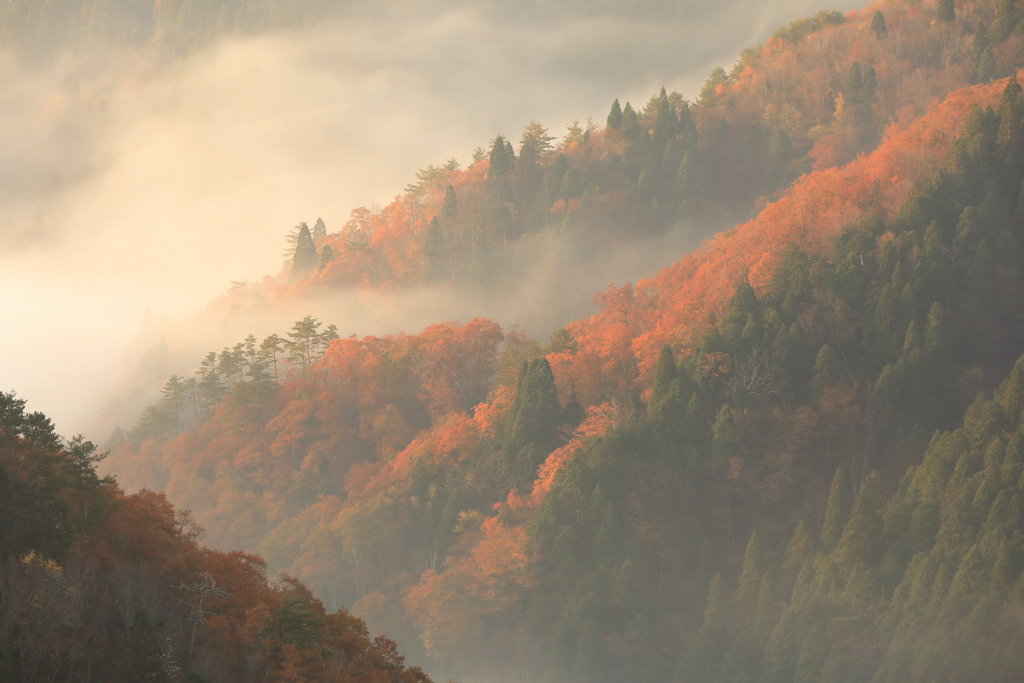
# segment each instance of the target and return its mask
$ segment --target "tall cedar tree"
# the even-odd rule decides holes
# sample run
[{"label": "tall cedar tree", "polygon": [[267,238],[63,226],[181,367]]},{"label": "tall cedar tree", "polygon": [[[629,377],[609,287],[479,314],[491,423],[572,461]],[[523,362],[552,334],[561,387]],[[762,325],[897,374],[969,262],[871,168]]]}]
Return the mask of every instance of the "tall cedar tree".
[{"label": "tall cedar tree", "polygon": [[888,30],[884,16],[880,10],[877,10],[874,14],[872,19],[870,28],[873,34],[879,39],[883,38],[887,35]]},{"label": "tall cedar tree", "polygon": [[138,607],[135,612],[125,637],[119,664],[117,683],[166,683],[168,679],[163,663],[163,654],[155,631],[144,608]]},{"label": "tall cedar tree", "polygon": [[939,22],[948,23],[955,21],[956,17],[955,0],[939,0],[937,7],[937,12],[936,17]]},{"label": "tall cedar tree", "polygon": [[507,458],[511,459],[517,474],[516,484],[522,489],[529,488],[535,476],[537,467],[547,455],[559,445],[561,417],[561,407],[558,400],[552,371],[548,360],[544,357],[531,360],[524,360],[520,369],[515,396],[506,423],[503,449]]},{"label": "tall cedar tree", "polygon": [[307,224],[303,222],[300,226],[296,241],[291,270],[291,279],[296,280],[309,276],[316,268],[319,260],[316,245]]},{"label": "tall cedar tree", "polygon": [[611,129],[619,129],[622,123],[623,113],[617,98],[613,102],[607,120],[607,126]]}]

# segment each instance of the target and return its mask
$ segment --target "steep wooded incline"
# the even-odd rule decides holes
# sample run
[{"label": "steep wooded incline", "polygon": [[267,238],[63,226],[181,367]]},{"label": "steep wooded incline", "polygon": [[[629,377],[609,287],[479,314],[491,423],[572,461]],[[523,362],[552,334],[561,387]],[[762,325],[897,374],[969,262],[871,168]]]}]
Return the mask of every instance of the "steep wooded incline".
[{"label": "steep wooded incline", "polygon": [[[561,328],[543,345],[485,319],[434,325],[417,334],[347,339],[307,317],[284,336],[248,340],[207,357],[194,380],[173,379],[136,429],[116,434],[105,466],[130,487],[145,483],[192,510],[215,545],[239,543],[308,582],[330,607],[347,605],[445,677],[558,681],[1012,681],[1021,669],[1019,609],[1024,598],[1024,438],[1020,429],[1024,398],[1024,100],[1015,77],[1024,47],[1012,1],[991,14],[944,0],[936,6],[875,5],[844,17],[829,13],[789,26],[727,74],[715,74],[693,106],[668,93],[655,97],[643,115],[615,105],[604,130],[580,128],[555,149],[540,126],[529,129],[517,154],[502,137],[468,170],[434,169],[377,215],[357,211],[342,234],[299,228],[291,269],[256,289],[270,301],[334,287],[395,288],[432,279],[453,286],[475,282],[516,245],[573,230],[602,244],[698,217],[757,216],[635,286],[610,287],[596,297],[599,313]],[[240,306],[253,291],[228,296]]]},{"label": "steep wooded incline", "polygon": [[65,442],[42,413],[26,413],[24,401],[0,392],[0,631],[0,681],[186,681],[197,683],[216,681],[373,681],[379,683],[430,683],[418,668],[406,669],[393,641],[381,636],[371,640],[364,622],[342,610],[328,615],[320,601],[294,577],[282,575],[276,584],[269,583],[263,558],[239,551],[220,553],[196,542],[202,531],[186,511],[174,510],[164,495],[145,490],[128,495],[110,478],[100,479],[93,468],[102,455],[80,437]]}]

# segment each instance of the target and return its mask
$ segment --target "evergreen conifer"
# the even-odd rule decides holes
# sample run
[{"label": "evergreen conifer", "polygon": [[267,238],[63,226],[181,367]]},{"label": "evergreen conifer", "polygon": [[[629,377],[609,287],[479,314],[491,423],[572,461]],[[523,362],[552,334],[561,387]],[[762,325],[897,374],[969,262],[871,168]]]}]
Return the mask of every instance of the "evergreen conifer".
[{"label": "evergreen conifer", "polygon": [[839,371],[835,356],[830,346],[826,344],[820,350],[818,354],[813,369],[812,382],[812,390],[815,398],[820,398],[827,387],[835,386],[839,380]]},{"label": "evergreen conifer", "polygon": [[634,141],[638,139],[641,131],[640,130],[638,118],[636,113],[629,102],[627,101],[622,113],[621,129],[626,138]]},{"label": "evergreen conifer", "polygon": [[999,43],[1007,39],[1016,27],[1019,19],[1015,0],[999,0],[997,4],[995,19],[992,26],[991,36],[992,42]]},{"label": "evergreen conifer", "polygon": [[561,409],[556,392],[553,373],[546,358],[542,357],[530,361],[524,360],[519,375],[516,392],[505,426],[504,451],[510,458],[519,459],[526,454],[530,463],[523,463],[531,477],[542,458],[547,456],[558,444]]},{"label": "evergreen conifer", "polygon": [[972,82],[977,83],[987,83],[993,78],[995,67],[995,58],[985,23],[981,21],[975,30],[972,46],[971,56]]},{"label": "evergreen conifer", "polygon": [[503,136],[498,135],[493,141],[489,157],[488,180],[496,180],[505,177],[512,169],[514,165],[514,154],[510,153],[510,144],[506,142]]},{"label": "evergreen conifer", "polygon": [[662,420],[666,417],[665,412],[666,404],[673,392],[678,373],[671,347],[665,343],[662,348],[656,370],[650,399],[648,403],[649,416],[654,420]]},{"label": "evergreen conifer", "polygon": [[610,112],[607,118],[607,126],[612,129],[618,129],[622,126],[623,113],[619,103],[618,99],[614,99]]},{"label": "evergreen conifer", "polygon": [[317,270],[323,272],[334,258],[333,250],[329,244],[327,244],[321,249],[319,264]]},{"label": "evergreen conifer", "polygon": [[956,16],[955,9],[955,0],[939,0],[937,7],[937,11],[936,18],[939,22],[948,23],[955,21]]},{"label": "evergreen conifer", "polygon": [[850,507],[849,497],[841,467],[836,471],[832,483],[823,527],[821,535],[821,546],[827,552],[831,551],[839,540],[846,522]]},{"label": "evergreen conifer", "polygon": [[880,10],[876,10],[873,16],[870,29],[876,38],[881,39],[885,37],[888,31],[886,24],[885,18]]},{"label": "evergreen conifer", "polygon": [[314,271],[318,264],[319,260],[315,243],[307,224],[303,221],[299,226],[299,230],[296,241],[291,271],[291,277],[293,281],[306,277]]},{"label": "evergreen conifer", "polygon": [[316,241],[326,237],[327,231],[326,226],[322,218],[318,217],[314,227],[311,232],[314,241]]},{"label": "evergreen conifer", "polygon": [[135,612],[125,637],[118,666],[117,683],[166,683],[168,679],[162,661],[163,656],[155,630],[150,622],[145,609],[140,607]]},{"label": "evergreen conifer", "polygon": [[791,140],[785,130],[778,127],[772,134],[769,145],[766,168],[766,185],[771,190],[777,189],[785,183],[787,170],[791,154]]}]

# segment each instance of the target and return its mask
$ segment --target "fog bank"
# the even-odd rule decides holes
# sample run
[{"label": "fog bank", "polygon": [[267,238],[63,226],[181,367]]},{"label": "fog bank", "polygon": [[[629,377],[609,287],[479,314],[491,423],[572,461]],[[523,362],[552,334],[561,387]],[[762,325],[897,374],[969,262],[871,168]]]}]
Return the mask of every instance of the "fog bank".
[{"label": "fog bank", "polygon": [[[776,26],[819,9],[817,2],[793,0],[775,3],[745,2],[703,11],[678,24],[604,16],[499,20],[483,9],[464,8],[422,16],[355,17],[297,31],[223,40],[182,60],[162,64],[140,49],[69,55],[43,68],[26,66],[0,52],[0,312],[7,333],[0,337],[0,389],[17,391],[33,408],[50,414],[65,434],[85,430],[89,438],[104,439],[97,417],[127,375],[136,376],[141,362],[154,377],[193,362],[192,349],[237,341],[234,324],[189,317],[236,280],[255,280],[279,270],[285,233],[299,221],[323,217],[330,231],[339,229],[353,207],[389,201],[422,167],[454,156],[466,165],[474,148],[500,133],[516,139],[525,123],[538,119],[560,136],[569,120],[591,116],[601,124],[614,97],[641,105],[663,85],[692,97],[713,66],[729,66],[742,47],[765,38]],[[312,312],[356,334],[417,330],[429,322],[489,313],[505,323],[529,312],[523,306],[432,291],[408,293],[383,303],[360,295],[312,305]],[[630,254],[580,277],[580,314],[585,313],[593,282],[634,280],[687,245],[675,242]],[[542,297],[545,279],[531,283]]]}]

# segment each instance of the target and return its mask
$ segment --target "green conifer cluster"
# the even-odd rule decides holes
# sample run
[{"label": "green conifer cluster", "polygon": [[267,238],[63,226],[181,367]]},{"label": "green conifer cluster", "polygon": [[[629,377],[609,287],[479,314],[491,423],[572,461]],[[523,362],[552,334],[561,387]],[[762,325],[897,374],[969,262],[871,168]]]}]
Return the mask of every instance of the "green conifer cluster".
[{"label": "green conifer cluster", "polygon": [[[681,682],[1013,681],[1024,668],[1015,616],[1024,602],[1024,357],[1024,325],[1013,311],[1024,310],[1024,212],[1018,203],[1024,169],[1015,153],[1021,129],[1019,85],[1010,80],[998,110],[973,110],[941,171],[923,184],[891,223],[871,215],[839,236],[829,258],[816,258],[790,247],[768,290],[760,296],[742,280],[719,322],[692,356],[679,362],[671,347],[662,348],[645,416],[627,420],[568,463],[528,526],[548,563],[535,604],[536,628],[558,634],[546,650],[546,680],[615,680],[622,676]],[[627,655],[605,658],[597,675],[580,662],[595,636],[621,643]]]}]

